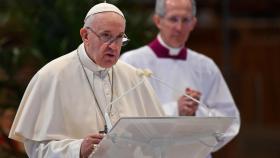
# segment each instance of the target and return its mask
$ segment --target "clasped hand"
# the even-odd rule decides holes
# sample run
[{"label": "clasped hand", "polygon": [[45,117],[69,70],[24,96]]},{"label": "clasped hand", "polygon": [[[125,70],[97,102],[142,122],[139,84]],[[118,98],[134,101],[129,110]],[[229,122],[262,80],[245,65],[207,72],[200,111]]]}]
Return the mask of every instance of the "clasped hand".
[{"label": "clasped hand", "polygon": [[[198,103],[193,100],[192,99],[187,97],[183,95],[179,98],[178,103],[178,107],[179,115],[182,116],[195,116],[195,114],[198,108]],[[188,88],[186,88],[185,93],[190,96],[198,100],[200,100],[201,93],[198,91]]]}]

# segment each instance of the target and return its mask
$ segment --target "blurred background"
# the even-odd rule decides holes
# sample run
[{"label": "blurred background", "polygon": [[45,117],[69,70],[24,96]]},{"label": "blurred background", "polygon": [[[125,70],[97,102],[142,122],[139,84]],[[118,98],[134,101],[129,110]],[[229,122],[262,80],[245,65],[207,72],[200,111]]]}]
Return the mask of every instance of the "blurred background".
[{"label": "blurred background", "polygon": [[[246,158],[250,157],[259,158],[280,158],[280,84],[280,17],[280,0],[197,0],[198,14],[198,24],[187,45],[191,48],[212,58],[218,65],[222,71],[229,86],[241,114],[241,130],[239,135],[225,147],[214,154],[214,158]],[[0,112],[1,130],[0,139],[0,157],[25,157],[19,144],[7,139],[7,134],[23,93],[28,83],[35,72],[48,62],[77,48],[81,42],[79,31],[83,24],[83,19],[90,8],[101,0],[0,0]],[[157,31],[151,20],[154,7],[154,0],[109,0],[123,10],[127,20],[127,35],[131,40],[129,44],[123,48],[122,52],[139,47],[147,43],[155,37]]]}]

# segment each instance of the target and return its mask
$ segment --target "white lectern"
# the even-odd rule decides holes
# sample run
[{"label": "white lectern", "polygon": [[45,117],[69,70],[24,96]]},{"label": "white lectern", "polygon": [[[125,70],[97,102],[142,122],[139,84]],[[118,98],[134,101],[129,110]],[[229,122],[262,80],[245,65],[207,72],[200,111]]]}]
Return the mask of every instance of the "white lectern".
[{"label": "white lectern", "polygon": [[205,158],[212,150],[216,145],[219,137],[222,136],[233,120],[231,117],[140,117],[133,117],[129,118],[121,118],[104,138],[99,145],[92,157],[93,158]]}]

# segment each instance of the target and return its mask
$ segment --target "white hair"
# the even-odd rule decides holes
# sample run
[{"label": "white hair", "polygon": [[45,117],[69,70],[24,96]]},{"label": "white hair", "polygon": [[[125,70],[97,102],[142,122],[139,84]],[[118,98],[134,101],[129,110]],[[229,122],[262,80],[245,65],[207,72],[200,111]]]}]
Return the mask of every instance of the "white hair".
[{"label": "white hair", "polygon": [[84,21],[84,27],[83,25],[84,28],[90,26],[93,22],[95,18],[94,19],[94,15],[91,15],[87,17]]},{"label": "white hair", "polygon": [[[159,15],[160,16],[164,16],[166,14],[166,10],[165,5],[166,0],[156,0],[155,10],[155,14]],[[192,15],[195,16],[196,16],[197,9],[196,6],[196,2],[195,0],[191,0],[192,2]]]},{"label": "white hair", "polygon": [[[84,27],[83,25],[84,28],[92,25],[94,21],[95,17],[95,15],[96,15],[98,14],[93,14],[89,16],[84,20]],[[125,22],[126,24],[126,19],[124,18],[123,18]]]}]

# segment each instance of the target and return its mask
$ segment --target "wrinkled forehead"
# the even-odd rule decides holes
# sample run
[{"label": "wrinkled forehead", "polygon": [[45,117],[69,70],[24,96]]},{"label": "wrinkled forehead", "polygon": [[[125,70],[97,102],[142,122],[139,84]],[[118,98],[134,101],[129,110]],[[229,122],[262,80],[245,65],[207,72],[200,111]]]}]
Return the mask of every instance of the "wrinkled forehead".
[{"label": "wrinkled forehead", "polygon": [[103,12],[101,13],[97,13],[99,14],[92,15],[93,20],[92,22],[92,26],[97,29],[100,30],[112,32],[117,32],[122,33],[120,32],[125,32],[125,21],[124,17],[123,17],[116,13],[112,12]]}]

